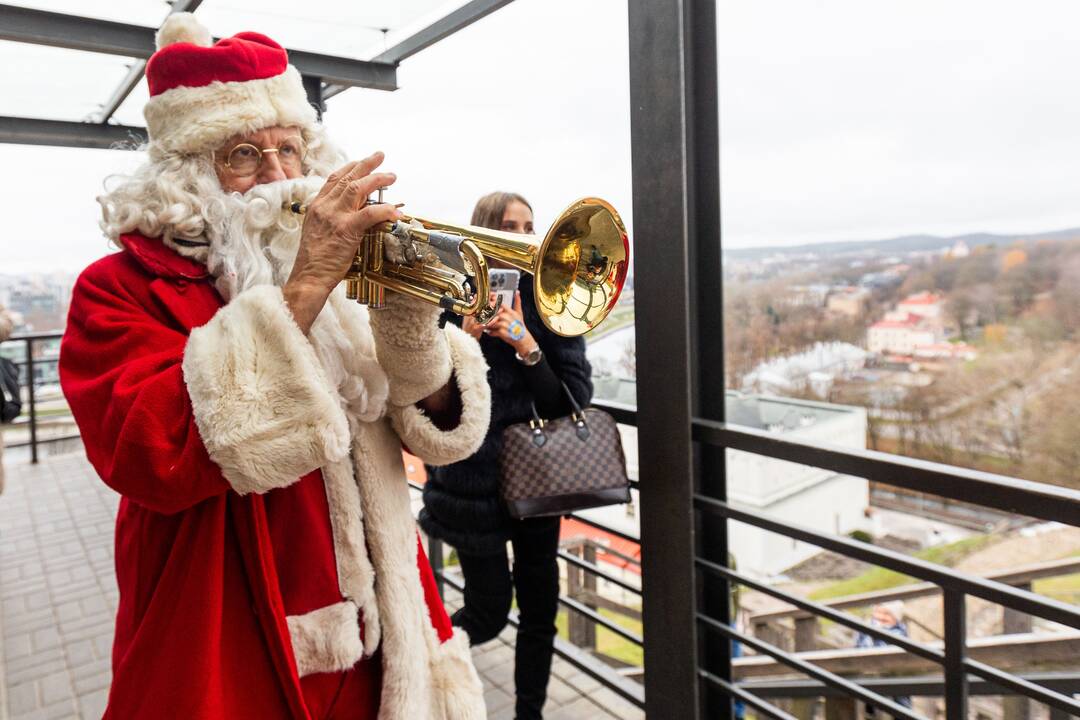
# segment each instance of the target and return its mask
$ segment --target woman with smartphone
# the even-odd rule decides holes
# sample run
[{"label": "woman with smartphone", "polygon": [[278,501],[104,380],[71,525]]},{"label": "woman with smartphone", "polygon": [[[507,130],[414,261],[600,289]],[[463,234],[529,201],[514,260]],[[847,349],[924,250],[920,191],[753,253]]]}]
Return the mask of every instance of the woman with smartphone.
[{"label": "woman with smartphone", "polygon": [[[494,639],[505,626],[515,592],[520,620],[516,641],[515,676],[517,720],[541,719],[550,671],[558,605],[559,573],[556,561],[559,538],[560,517],[548,517],[513,520],[500,501],[498,460],[503,431],[510,425],[531,420],[533,402],[542,418],[551,419],[570,414],[571,407],[563,389],[563,383],[582,407],[592,398],[591,370],[586,357],[584,339],[560,337],[546,328],[533,302],[532,277],[493,262],[492,288],[504,298],[498,314],[486,325],[450,313],[446,316],[478,340],[488,365],[492,405],[491,423],[484,443],[473,457],[448,467],[430,468],[419,522],[426,533],[455,546],[465,580],[464,606],[452,616],[452,623],[466,630],[473,646]],[[521,195],[497,191],[481,198],[472,213],[472,225],[518,233],[533,233],[533,209]],[[512,562],[507,554],[507,541],[512,545]]]}]

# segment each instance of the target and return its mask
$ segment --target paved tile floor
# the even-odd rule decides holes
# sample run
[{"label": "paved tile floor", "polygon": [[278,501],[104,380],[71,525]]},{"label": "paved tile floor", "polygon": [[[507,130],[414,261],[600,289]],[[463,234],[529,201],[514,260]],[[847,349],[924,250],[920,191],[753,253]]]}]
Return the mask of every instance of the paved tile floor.
[{"label": "paved tile floor", "polygon": [[[8,482],[0,502],[0,720],[50,720],[56,718],[100,718],[105,706],[110,678],[110,652],[117,595],[113,571],[113,522],[119,498],[98,479],[81,452],[51,457],[34,466],[10,452],[5,460]],[[550,720],[637,720],[643,713],[564,662],[556,659],[544,716]],[[484,680],[489,714],[493,720],[513,719],[513,629],[508,629],[496,640],[474,651],[475,664]]]}]

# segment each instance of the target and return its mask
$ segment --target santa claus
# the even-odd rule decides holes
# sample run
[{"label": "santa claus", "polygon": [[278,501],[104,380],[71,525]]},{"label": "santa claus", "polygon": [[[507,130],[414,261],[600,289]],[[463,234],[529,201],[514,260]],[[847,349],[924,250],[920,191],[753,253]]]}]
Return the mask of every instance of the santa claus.
[{"label": "santa claus", "polygon": [[[121,249],[87,268],[74,290],[60,361],[61,380],[91,461],[104,482],[122,494],[116,526],[116,570],[120,593],[113,653],[113,678],[106,718],[348,718],[478,720],[484,716],[482,692],[463,634],[451,628],[416,533],[401,455],[403,445],[432,465],[455,462],[472,454],[483,440],[490,411],[485,365],[474,341],[454,327],[439,328],[437,308],[391,294],[383,310],[370,311],[346,299],[338,288],[364,231],[400,215],[391,205],[364,205],[370,192],[395,182],[392,174],[376,172],[383,155],[347,164],[317,123],[298,74],[279,45],[259,33],[242,33],[215,43],[189,13],[172,15],[158,34],[158,50],[148,62],[147,162],[131,176],[118,178],[101,198],[104,231]],[[281,207],[296,200],[310,206],[303,222]]]}]

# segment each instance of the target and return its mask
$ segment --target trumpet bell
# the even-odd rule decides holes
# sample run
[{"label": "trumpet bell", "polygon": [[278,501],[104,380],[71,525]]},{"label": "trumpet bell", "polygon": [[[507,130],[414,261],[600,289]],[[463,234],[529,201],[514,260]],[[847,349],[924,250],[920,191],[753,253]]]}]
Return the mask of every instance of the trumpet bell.
[{"label": "trumpet bell", "polygon": [[629,270],[629,241],[625,226],[615,209],[607,202],[598,198],[584,198],[570,205],[552,225],[538,249],[533,272],[535,278],[533,286],[534,300],[542,319],[549,329],[562,336],[577,336],[590,331],[606,318],[617,302]]}]

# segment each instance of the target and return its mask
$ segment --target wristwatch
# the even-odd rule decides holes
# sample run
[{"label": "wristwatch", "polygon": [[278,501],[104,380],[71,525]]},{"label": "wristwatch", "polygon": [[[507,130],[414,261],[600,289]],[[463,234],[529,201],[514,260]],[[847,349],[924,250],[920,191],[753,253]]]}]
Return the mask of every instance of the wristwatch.
[{"label": "wristwatch", "polygon": [[539,363],[543,356],[543,354],[539,346],[537,346],[523,356],[515,353],[515,358],[521,363],[526,366],[533,366]]}]

